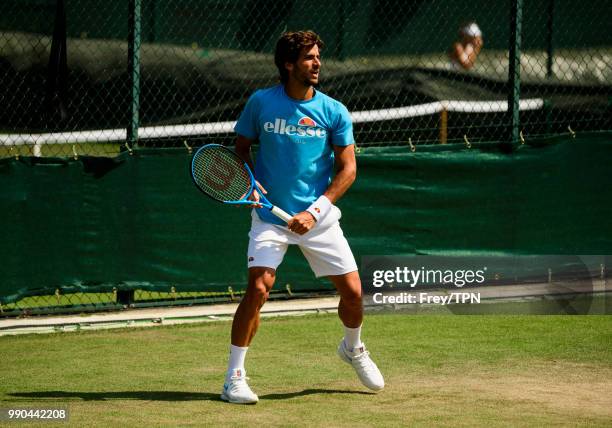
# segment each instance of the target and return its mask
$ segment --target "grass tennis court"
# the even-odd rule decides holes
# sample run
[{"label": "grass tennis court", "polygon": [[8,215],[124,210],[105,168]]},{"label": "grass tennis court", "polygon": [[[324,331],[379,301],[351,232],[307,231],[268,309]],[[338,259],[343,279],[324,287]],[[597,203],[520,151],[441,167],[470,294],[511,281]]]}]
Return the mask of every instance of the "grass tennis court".
[{"label": "grass tennis court", "polygon": [[267,426],[368,426],[429,425],[448,426],[531,425],[611,426],[612,422],[612,321],[608,316],[472,316],[379,314],[367,316],[363,336],[388,383],[383,393],[370,394],[358,382],[351,369],[339,360],[334,352],[342,331],[337,316],[326,315],[264,319],[246,362],[253,389],[261,397],[257,406],[234,406],[217,399],[226,362],[230,324],[225,322],[123,330],[0,337],[2,353],[0,407],[65,405],[70,409],[70,426],[204,426],[260,424]]}]

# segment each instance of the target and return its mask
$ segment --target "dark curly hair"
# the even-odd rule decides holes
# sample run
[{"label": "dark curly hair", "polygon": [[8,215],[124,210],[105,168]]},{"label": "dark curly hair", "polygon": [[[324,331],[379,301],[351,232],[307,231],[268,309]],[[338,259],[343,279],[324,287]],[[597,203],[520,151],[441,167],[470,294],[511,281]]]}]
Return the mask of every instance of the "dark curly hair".
[{"label": "dark curly hair", "polygon": [[279,71],[281,83],[286,83],[288,80],[288,72],[284,65],[287,63],[295,63],[298,59],[302,49],[311,47],[317,45],[320,49],[324,49],[324,44],[320,37],[313,31],[307,30],[308,31],[288,32],[283,33],[276,44],[274,60]]}]

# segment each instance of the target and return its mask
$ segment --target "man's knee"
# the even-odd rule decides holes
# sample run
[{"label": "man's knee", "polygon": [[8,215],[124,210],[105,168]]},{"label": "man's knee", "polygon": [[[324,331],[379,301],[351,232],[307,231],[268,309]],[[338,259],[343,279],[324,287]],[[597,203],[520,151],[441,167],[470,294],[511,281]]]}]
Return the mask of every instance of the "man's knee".
[{"label": "man's knee", "polygon": [[249,269],[249,282],[247,290],[247,296],[257,302],[261,307],[269,297],[269,292],[274,284],[275,278],[275,270],[270,268],[256,267]]},{"label": "man's knee", "polygon": [[345,306],[348,306],[355,309],[359,309],[362,308],[362,304],[361,291],[351,290],[340,296]]},{"label": "man's knee", "polygon": [[353,272],[344,275],[332,276],[330,277],[345,304],[350,306],[361,307],[362,303],[362,290],[360,278],[357,272]]},{"label": "man's knee", "polygon": [[262,281],[257,280],[253,284],[247,291],[251,298],[262,304],[268,299],[269,293],[268,289]]}]

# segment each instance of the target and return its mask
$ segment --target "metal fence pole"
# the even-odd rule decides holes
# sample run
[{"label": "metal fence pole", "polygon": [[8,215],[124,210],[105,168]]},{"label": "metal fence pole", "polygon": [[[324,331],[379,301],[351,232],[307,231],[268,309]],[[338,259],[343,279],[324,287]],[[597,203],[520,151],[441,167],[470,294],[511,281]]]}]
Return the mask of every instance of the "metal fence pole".
[{"label": "metal fence pole", "polygon": [[[49,126],[54,127],[63,122],[68,118],[68,113],[66,104],[68,80],[67,52],[66,11],[64,0],[57,0],[56,5],[54,26],[49,61],[47,67],[46,98],[47,109],[46,114]],[[40,156],[40,145],[35,145],[33,149],[34,156]]]},{"label": "metal fence pole", "polygon": [[518,142],[520,129],[519,105],[520,97],[520,62],[522,37],[522,18],[523,0],[511,0],[511,20],[509,47],[509,65],[508,88],[508,124],[509,126],[508,139],[510,143]]},{"label": "metal fence pole", "polygon": [[547,21],[547,33],[546,37],[547,49],[547,70],[546,74],[547,78],[551,78],[553,73],[552,74],[553,58],[553,33],[555,1],[553,0],[549,0],[547,10],[548,14]]},{"label": "metal fence pole", "polygon": [[140,98],[140,58],[141,36],[141,0],[129,0],[129,4],[128,41],[128,70],[130,89],[130,117],[127,129],[127,142],[133,147],[137,144],[138,138]]},{"label": "metal fence pole", "polygon": [[348,12],[344,0],[340,0],[338,3],[338,17],[336,56],[340,60],[345,60],[345,45],[346,17]]}]

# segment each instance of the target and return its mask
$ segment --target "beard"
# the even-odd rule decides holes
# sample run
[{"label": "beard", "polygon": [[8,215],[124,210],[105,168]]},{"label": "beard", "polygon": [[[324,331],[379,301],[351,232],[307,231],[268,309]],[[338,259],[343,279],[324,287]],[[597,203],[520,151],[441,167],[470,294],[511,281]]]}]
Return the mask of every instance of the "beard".
[{"label": "beard", "polygon": [[309,87],[310,86],[314,87],[318,86],[319,82],[319,76],[315,77],[312,77],[310,72],[307,72],[297,71],[294,75],[295,80],[301,82],[305,87]]},{"label": "beard", "polygon": [[319,81],[318,76],[317,78],[313,78],[309,77],[303,80],[304,85],[307,86],[311,86],[315,87],[318,85]]}]

